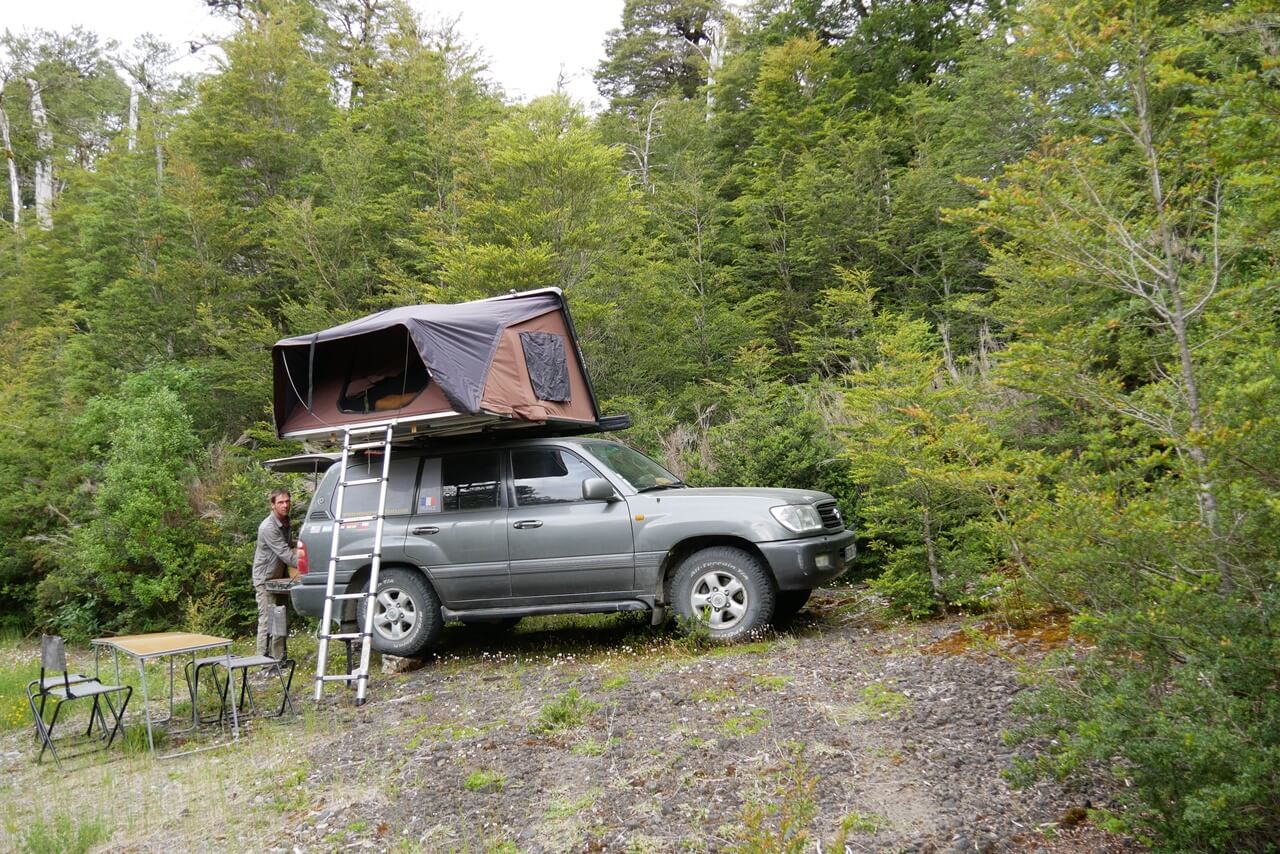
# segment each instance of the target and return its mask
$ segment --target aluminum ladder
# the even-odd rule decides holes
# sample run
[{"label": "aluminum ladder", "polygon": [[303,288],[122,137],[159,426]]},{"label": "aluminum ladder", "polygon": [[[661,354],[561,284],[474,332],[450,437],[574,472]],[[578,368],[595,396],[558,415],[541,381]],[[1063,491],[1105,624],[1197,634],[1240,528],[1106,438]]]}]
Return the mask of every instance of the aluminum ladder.
[{"label": "aluminum ladder", "polygon": [[[315,680],[315,701],[321,700],[325,682],[355,682],[357,706],[365,703],[372,644],[373,622],[382,553],[385,514],[394,422],[373,426],[345,428],[333,512],[334,518],[322,619],[318,633],[317,670]],[[335,593],[336,576],[340,562],[371,560],[371,567],[367,590],[350,593]],[[374,525],[373,551],[357,554],[339,555],[341,531],[344,525],[371,521]],[[347,487],[379,484],[379,494],[376,513],[344,517],[344,500]],[[329,643],[332,639],[348,643],[348,668],[351,660],[349,643],[358,639],[361,644],[359,663],[355,670],[339,674],[327,674]],[[333,632],[334,602],[363,599],[365,604],[363,624],[358,632]],[[380,476],[348,480],[349,472],[348,466],[353,452],[371,451],[382,450],[382,470]],[[381,434],[379,438],[367,438]]]}]

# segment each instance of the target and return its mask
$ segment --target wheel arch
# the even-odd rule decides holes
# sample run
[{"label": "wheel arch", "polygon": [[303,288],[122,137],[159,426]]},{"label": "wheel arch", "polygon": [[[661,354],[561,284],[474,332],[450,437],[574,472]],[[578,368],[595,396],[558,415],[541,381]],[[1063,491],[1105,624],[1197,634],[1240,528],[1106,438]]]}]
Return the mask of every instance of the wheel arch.
[{"label": "wheel arch", "polygon": [[671,582],[677,567],[690,555],[707,548],[725,546],[738,548],[754,556],[765,569],[769,579],[777,590],[777,580],[769,563],[756,544],[744,538],[730,535],[705,535],[686,539],[672,547],[663,558],[658,575],[658,583],[656,592],[657,601],[668,607],[672,604],[670,595]]}]

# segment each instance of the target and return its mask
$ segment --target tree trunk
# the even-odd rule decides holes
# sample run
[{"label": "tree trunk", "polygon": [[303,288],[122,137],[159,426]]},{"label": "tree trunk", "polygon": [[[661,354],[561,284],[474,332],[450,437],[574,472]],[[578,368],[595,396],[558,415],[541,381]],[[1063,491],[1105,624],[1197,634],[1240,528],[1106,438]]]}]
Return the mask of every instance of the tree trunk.
[{"label": "tree trunk", "polygon": [[25,78],[31,92],[30,109],[33,125],[36,133],[39,156],[35,165],[35,201],[37,225],[44,230],[52,229],[52,205],[54,193],[52,149],[53,151],[53,138],[49,127],[47,114],[44,107],[39,84],[33,78]]},{"label": "tree trunk", "polygon": [[706,57],[707,61],[706,104],[706,121],[710,122],[714,117],[715,109],[715,100],[713,92],[716,78],[716,74],[723,62],[725,34],[725,29],[723,25],[712,25],[708,27],[709,33],[709,49]]},{"label": "tree trunk", "polygon": [[[1179,359],[1180,377],[1186,397],[1186,413],[1191,435],[1184,445],[1195,469],[1197,502],[1201,520],[1212,538],[1215,563],[1223,589],[1229,591],[1234,588],[1234,578],[1226,555],[1220,530],[1214,483],[1211,478],[1211,466],[1201,438],[1204,426],[1197,375],[1187,325],[1199,308],[1188,309],[1184,303],[1182,265],[1178,248],[1179,240],[1168,208],[1161,166],[1161,155],[1155,141],[1155,128],[1151,110],[1145,61],[1139,63],[1133,87],[1137,120],[1135,138],[1142,150],[1147,163],[1149,182],[1163,258],[1163,268],[1157,276],[1157,285],[1164,296],[1165,303],[1163,316],[1174,338]],[[1211,294],[1216,289],[1218,256],[1217,251],[1217,208],[1215,204],[1213,240],[1214,246]]]},{"label": "tree trunk", "polygon": [[922,519],[923,537],[926,550],[927,563],[930,575],[932,590],[936,600],[941,598],[941,578],[929,507],[925,505],[922,509]]},{"label": "tree trunk", "polygon": [[959,372],[955,362],[954,353],[952,349],[949,328],[949,324],[945,321],[940,321],[937,326],[943,346],[944,365],[953,382],[959,385],[960,379]]},{"label": "tree trunk", "polygon": [[139,118],[139,93],[136,86],[130,86],[130,92],[128,108],[128,127],[127,150],[132,153],[136,148]]},{"label": "tree trunk", "polygon": [[[0,104],[0,143],[7,166],[10,193],[12,205],[12,224],[14,229],[18,229],[20,222],[21,199],[17,168],[10,140],[10,128],[8,118],[1,101]],[[4,84],[0,83],[0,95]]]}]

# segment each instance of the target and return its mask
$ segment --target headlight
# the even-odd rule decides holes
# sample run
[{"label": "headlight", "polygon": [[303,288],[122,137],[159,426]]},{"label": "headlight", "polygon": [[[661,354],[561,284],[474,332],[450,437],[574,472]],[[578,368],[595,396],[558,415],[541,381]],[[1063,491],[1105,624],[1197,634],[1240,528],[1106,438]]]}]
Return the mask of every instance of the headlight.
[{"label": "headlight", "polygon": [[773,507],[770,511],[777,521],[790,530],[797,533],[806,533],[820,531],[824,528],[820,515],[814,507],[807,505],[786,505]]}]

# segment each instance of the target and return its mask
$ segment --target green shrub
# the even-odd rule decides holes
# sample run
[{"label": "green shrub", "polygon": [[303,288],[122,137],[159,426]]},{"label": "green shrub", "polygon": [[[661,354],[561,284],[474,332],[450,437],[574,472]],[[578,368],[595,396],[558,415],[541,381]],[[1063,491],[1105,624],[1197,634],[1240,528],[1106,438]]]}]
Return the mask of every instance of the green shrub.
[{"label": "green shrub", "polygon": [[1156,848],[1174,851],[1274,851],[1280,832],[1280,696],[1276,689],[1280,658],[1280,595],[1273,590],[1254,602],[1177,584],[1182,590],[1149,601],[1152,606],[1076,621],[1097,647],[1089,655],[1074,660],[1076,677],[1051,679],[1021,697],[1020,709],[1034,721],[1020,734],[1041,736],[1045,753],[1021,765],[1016,779],[1022,782],[1038,774],[1082,778],[1104,770],[1127,782],[1115,791],[1133,827],[1152,836]]}]

